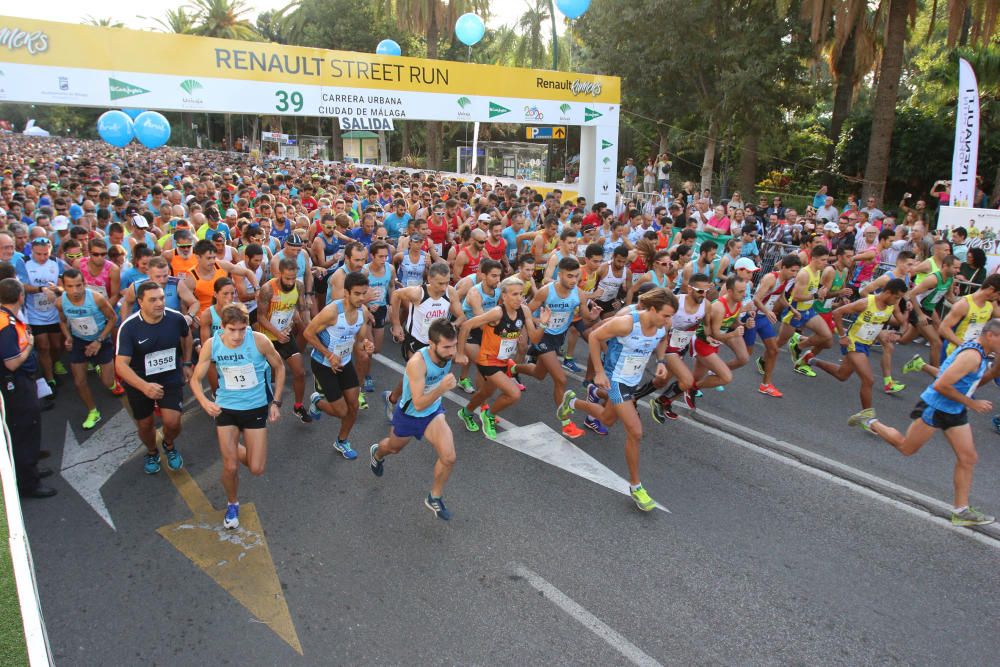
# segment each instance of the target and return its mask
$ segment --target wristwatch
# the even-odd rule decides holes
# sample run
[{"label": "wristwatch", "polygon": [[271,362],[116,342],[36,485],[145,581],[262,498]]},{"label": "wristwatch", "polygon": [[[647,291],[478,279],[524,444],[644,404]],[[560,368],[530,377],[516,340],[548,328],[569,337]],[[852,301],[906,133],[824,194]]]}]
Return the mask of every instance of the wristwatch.
[{"label": "wristwatch", "polygon": [[270,403],[280,408],[282,407],[282,402],[277,400],[271,400]]}]

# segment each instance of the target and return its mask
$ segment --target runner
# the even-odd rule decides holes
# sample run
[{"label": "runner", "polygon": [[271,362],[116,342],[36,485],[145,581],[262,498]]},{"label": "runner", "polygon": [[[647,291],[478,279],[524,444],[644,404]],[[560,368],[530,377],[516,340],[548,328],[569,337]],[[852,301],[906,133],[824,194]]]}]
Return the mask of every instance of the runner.
[{"label": "runner", "polygon": [[1000,352],[1000,320],[993,319],[986,323],[981,334],[976,340],[962,343],[946,358],[935,381],[925,389],[910,416],[914,420],[904,434],[882,423],[871,409],[861,411],[848,419],[848,425],[865,427],[890,444],[905,456],[913,455],[932,438],[936,431],[941,430],[952,448],[956,459],[954,470],[954,505],[951,515],[951,523],[961,526],[972,526],[992,523],[995,519],[968,505],[974,470],[978,457],[968,417],[969,408],[983,415],[993,410],[991,401],[973,398],[974,392],[983,381],[995,380],[1000,373],[1000,367],[989,359]]},{"label": "runner", "polygon": [[364,273],[352,272],[347,274],[342,283],[344,297],[330,302],[305,328],[305,339],[313,348],[310,361],[316,389],[310,396],[309,416],[317,421],[323,412],[340,420],[339,436],[332,446],[348,460],[354,460],[357,456],[348,439],[359,410],[360,381],[354,360],[356,345],[368,356],[375,350],[365,320],[364,305],[368,302],[369,282]]},{"label": "runner", "polygon": [[188,324],[181,314],[165,307],[163,289],[156,283],[148,281],[138,286],[137,293],[139,310],[124,321],[118,331],[115,370],[124,383],[126,395],[140,438],[147,450],[144,460],[145,474],[156,474],[161,470],[154,419],[154,406],[159,408],[162,424],[162,444],[170,470],[179,470],[183,465],[183,458],[174,444],[181,431],[182,394],[184,382],[191,378],[193,341]]},{"label": "runner", "polygon": [[[608,391],[609,401],[603,405],[577,400],[572,390],[566,392],[557,410],[557,418],[565,422],[575,409],[579,409],[610,427],[620,418],[626,431],[625,456],[629,472],[630,494],[637,507],[644,511],[650,511],[657,506],[643,486],[639,477],[639,454],[643,431],[633,396],[642,381],[644,371],[652,354],[656,352],[656,376],[665,380],[668,370],[664,356],[668,340],[667,333],[679,304],[676,297],[665,289],[655,288],[638,297],[642,310],[631,310],[608,320],[592,332],[590,350],[592,361],[598,368],[594,384]],[[607,351],[601,359],[602,342],[607,344]]]},{"label": "runner", "polygon": [[[518,276],[511,276],[503,281],[498,290],[501,295],[500,303],[466,320],[459,330],[458,352],[455,356],[455,363],[469,363],[464,350],[474,338],[473,334],[477,330],[481,331],[475,359],[480,374],[483,379],[479,387],[459,413],[468,431],[477,433],[479,426],[475,422],[476,409],[482,406],[479,417],[484,435],[490,439],[496,439],[496,415],[520,400],[521,392],[517,382],[510,375],[522,331],[526,332],[530,341],[535,344],[541,340],[542,330],[536,328],[530,312],[523,302],[523,282]],[[544,307],[539,317],[542,327],[548,323],[549,311]],[[498,390],[500,395],[490,407],[485,403]]]},{"label": "runner", "polygon": [[106,242],[98,237],[88,241],[88,259],[82,268],[82,276],[87,288],[96,292],[105,298],[112,305],[117,304],[120,294],[120,270],[117,265],[107,259],[108,249]]},{"label": "runner", "polygon": [[763,377],[758,389],[760,393],[780,399],[783,395],[774,385],[772,378],[779,350],[777,336],[774,327],[780,321],[775,312],[781,312],[787,303],[784,296],[789,286],[793,284],[796,276],[801,268],[801,259],[795,254],[788,254],[779,262],[777,270],[764,275],[761,279],[753,298],[756,314],[753,328],[745,329],[744,340],[748,350],[752,348],[758,336],[764,344],[764,356],[756,358],[756,367]]},{"label": "runner", "polygon": [[[255,476],[261,476],[265,469],[267,454],[267,421],[275,422],[280,418],[281,396],[284,387],[285,371],[281,358],[267,337],[250,329],[249,316],[244,305],[237,302],[223,306],[220,317],[222,328],[204,343],[189,383],[192,392],[205,412],[214,419],[223,463],[221,481],[227,496],[227,508],[223,522],[224,528],[233,529],[239,527],[238,475],[241,462]],[[214,400],[210,401],[203,392],[202,381],[213,365],[221,379]],[[268,378],[268,369],[274,382],[274,395]]]},{"label": "runner", "polygon": [[[893,326],[890,321],[883,329],[879,336],[878,341],[882,346],[881,367],[883,378],[883,389],[885,393],[892,394],[897,393],[905,388],[905,384],[896,382],[892,376],[892,360],[901,326]],[[903,281],[909,291],[911,287],[911,276],[912,268],[915,262],[915,256],[912,252],[904,250],[897,254],[894,268],[862,287],[859,295],[864,298],[871,294],[876,294],[883,289],[890,280],[899,279]],[[905,326],[907,320],[906,316],[907,302],[905,298],[897,304],[894,319]]]},{"label": "runner", "polygon": [[[373,319],[371,323],[374,347],[373,354],[380,353],[384,341],[385,327],[388,317],[388,305],[395,287],[396,279],[395,268],[387,262],[391,249],[385,241],[374,241],[370,249],[371,261],[363,267],[363,273],[367,276],[369,283],[369,296],[368,307]],[[362,393],[370,393],[375,391],[374,380],[369,371],[365,376]]]},{"label": "runner", "polygon": [[211,306],[214,290],[215,281],[221,278],[239,275],[247,279],[258,287],[256,275],[246,267],[239,267],[227,261],[216,259],[216,249],[211,240],[201,240],[194,244],[193,251],[197,259],[197,264],[181,280],[198,301],[198,316]]},{"label": "runner", "polygon": [[[443,488],[450,475],[456,459],[453,435],[447,422],[442,404],[442,396],[456,386],[457,381],[450,371],[452,359],[456,353],[458,333],[452,323],[442,318],[431,321],[426,328],[428,344],[412,355],[406,365],[400,404],[394,408],[389,436],[370,446],[370,468],[378,478],[384,474],[384,457],[400,453],[412,437],[422,439],[425,435],[437,454],[433,485],[423,504],[440,519],[449,520],[451,515],[443,500]],[[442,267],[444,280],[447,285],[447,264],[432,265],[429,279],[439,283],[443,274],[435,268]]]},{"label": "runner", "polygon": [[[629,292],[633,278],[628,266],[629,248],[619,244],[611,253],[611,260],[600,268],[597,276],[596,297],[594,302],[600,309],[602,318],[614,316],[624,303],[621,297]],[[608,248],[605,244],[605,253]]]},{"label": "runner", "polygon": [[261,287],[257,296],[259,314],[257,323],[264,335],[271,341],[281,357],[287,364],[292,373],[294,400],[293,412],[304,424],[312,421],[303,404],[305,389],[305,372],[302,356],[292,333],[293,327],[297,325],[304,330],[310,319],[308,303],[302,298],[304,291],[303,282],[296,278],[297,268],[295,259],[285,258],[279,261],[277,277],[273,278]]},{"label": "runner", "polygon": [[76,269],[67,269],[63,275],[64,294],[54,303],[59,312],[61,329],[66,342],[65,346],[70,355],[71,370],[76,390],[88,413],[82,425],[85,430],[94,428],[102,418],[91,393],[87,379],[87,368],[89,363],[99,367],[102,383],[117,397],[125,392],[116,379],[113,366],[114,354],[113,332],[117,324],[117,317],[108,300],[98,292],[86,288],[83,275]]},{"label": "runner", "polygon": [[457,283],[461,278],[476,274],[482,261],[489,258],[483,249],[487,239],[487,233],[478,228],[472,230],[468,243],[459,248],[452,268],[453,274],[453,283]]},{"label": "runner", "polygon": [[68,372],[59,360],[63,346],[59,317],[54,301],[62,294],[58,284],[64,269],[63,261],[50,258],[52,245],[49,239],[43,236],[32,240],[30,246],[31,257],[24,262],[22,281],[26,295],[23,311],[24,318],[31,328],[36,352],[43,376],[55,394],[55,374],[63,375]]},{"label": "runner", "polygon": [[397,267],[397,274],[400,284],[404,287],[418,286],[423,284],[430,261],[426,253],[421,250],[424,239],[421,235],[414,235],[409,237],[406,252],[401,251],[396,254],[393,260]]},{"label": "runner", "polygon": [[[463,279],[473,281],[462,300],[463,315],[466,320],[493,309],[500,300],[501,292],[498,286],[502,276],[502,265],[497,261],[487,258],[480,263],[480,273]],[[470,329],[469,340],[460,342],[460,346],[469,345],[469,355],[473,358],[478,358],[483,332],[481,328]],[[460,362],[456,359],[453,364],[462,368],[461,376],[457,386],[467,394],[473,394],[477,389],[466,375],[468,371],[468,361]],[[472,416],[467,419],[461,410],[458,415],[469,424]],[[457,292],[461,295],[462,291],[456,288]]]},{"label": "runner", "polygon": [[[860,399],[862,410],[872,409],[872,388],[874,381],[870,360],[870,348],[882,331],[883,327],[893,316],[899,302],[907,290],[905,282],[899,279],[894,279],[887,282],[879,293],[839,307],[832,312],[835,329],[840,337],[842,359],[838,365],[813,357],[808,363],[828,373],[841,382],[846,381],[852,374],[856,374],[861,382]],[[856,319],[845,332],[843,321],[845,315],[855,315]],[[886,338],[893,339],[891,334]]]},{"label": "runner", "polygon": [[[247,310],[251,327],[255,327],[257,320],[257,297],[258,288],[247,278],[239,276],[234,282],[239,300]],[[244,247],[244,259],[237,263],[238,267],[245,268],[253,272],[259,285],[264,279],[264,265],[265,255],[263,247],[255,242]]]},{"label": "runner", "polygon": [[932,366],[938,366],[941,358],[942,344],[941,337],[938,331],[941,325],[941,320],[937,307],[944,302],[953,303],[956,299],[953,292],[954,277],[959,274],[961,262],[953,255],[946,255],[942,261],[940,267],[915,284],[906,295],[911,307],[909,321],[912,326],[900,339],[900,343],[907,344],[920,335],[930,344],[930,360]]},{"label": "runner", "polygon": [[[807,363],[808,359],[830,346],[832,342],[832,333],[823,318],[817,315],[813,307],[816,299],[826,299],[826,290],[822,285],[822,271],[827,265],[829,252],[824,245],[817,245],[812,251],[809,261],[797,274],[788,297],[789,305],[783,315],[777,344],[779,348],[787,342],[792,357],[794,370],[798,373],[811,377],[816,375]],[[802,338],[796,329],[808,328],[814,334],[808,338]],[[802,349],[807,347],[812,349],[803,354]]]},{"label": "runner", "polygon": [[[346,299],[345,277],[351,273],[359,273],[363,271],[368,254],[368,250],[359,242],[350,240],[344,248],[344,263],[331,274],[328,281],[328,290],[325,303]],[[355,355],[355,370],[360,377],[368,377],[370,369],[370,357],[366,354],[362,354],[359,340],[359,347]],[[362,391],[358,396],[359,409],[367,409],[368,405],[366,395]],[[373,319],[370,313],[366,307],[362,312],[369,325]]]}]

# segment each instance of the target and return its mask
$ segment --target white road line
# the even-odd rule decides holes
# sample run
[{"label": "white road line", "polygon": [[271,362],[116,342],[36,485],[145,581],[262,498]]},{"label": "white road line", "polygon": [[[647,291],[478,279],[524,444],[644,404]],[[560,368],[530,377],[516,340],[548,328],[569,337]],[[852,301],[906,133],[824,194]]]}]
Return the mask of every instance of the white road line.
[{"label": "white road line", "polygon": [[540,592],[557,606],[616,650],[632,663],[641,667],[663,667],[660,663],[643,651],[546,580],[523,565],[514,564],[513,571],[524,579],[535,589]]},{"label": "white road line", "polygon": [[988,535],[963,527],[953,525],[949,520],[930,514],[927,510],[913,506],[847,479],[801,462],[783,454],[758,445],[711,426],[689,418],[685,423],[718,437],[724,441],[734,444],[764,456],[781,462],[795,469],[803,471],[822,479],[852,490],[870,498],[882,501],[900,510],[923,519],[938,526],[996,549],[1000,549],[1000,541]]}]

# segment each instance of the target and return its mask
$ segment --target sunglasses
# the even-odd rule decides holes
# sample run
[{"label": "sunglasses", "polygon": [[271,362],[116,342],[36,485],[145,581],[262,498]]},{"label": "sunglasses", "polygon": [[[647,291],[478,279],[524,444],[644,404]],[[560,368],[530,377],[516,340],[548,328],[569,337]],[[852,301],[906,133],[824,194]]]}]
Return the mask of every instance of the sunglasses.
[{"label": "sunglasses", "polygon": [[189,249],[193,247],[193,244],[180,244],[176,246],[179,249]]},{"label": "sunglasses", "polygon": [[66,256],[65,257],[70,260],[75,260],[79,259],[83,257],[83,253],[74,253],[72,254],[68,253],[64,255]]},{"label": "sunglasses", "polygon": [[41,237],[35,239],[31,241],[31,245],[50,245],[51,241],[47,238]]},{"label": "sunglasses", "polygon": [[376,240],[386,240],[389,238],[386,236],[375,236]]},{"label": "sunglasses", "polygon": [[108,253],[104,252],[104,253],[95,252],[91,252],[90,255],[92,257],[103,257],[107,256]]},{"label": "sunglasses", "polygon": [[691,287],[689,286],[690,291],[691,291],[698,294],[704,294],[708,292],[710,288],[697,288]]}]

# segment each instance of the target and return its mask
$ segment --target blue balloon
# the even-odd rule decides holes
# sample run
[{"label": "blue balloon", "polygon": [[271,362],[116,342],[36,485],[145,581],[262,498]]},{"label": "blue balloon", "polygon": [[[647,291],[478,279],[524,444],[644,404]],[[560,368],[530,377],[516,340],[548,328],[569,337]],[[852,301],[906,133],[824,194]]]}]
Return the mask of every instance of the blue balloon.
[{"label": "blue balloon", "polygon": [[167,143],[171,134],[171,128],[168,120],[160,113],[153,111],[145,111],[138,116],[134,123],[134,130],[136,138],[147,148],[157,148]]},{"label": "blue balloon", "polygon": [[483,37],[485,33],[485,25],[482,19],[477,15],[470,12],[459,17],[455,25],[455,33],[459,40],[464,44],[471,47],[480,41]]},{"label": "blue balloon", "polygon": [[113,146],[121,148],[127,145],[133,139],[133,121],[128,115],[119,110],[109,110],[100,116],[97,122],[97,130],[102,139]]},{"label": "blue balloon", "polygon": [[384,39],[377,45],[375,53],[379,55],[397,56],[401,56],[401,48],[399,44],[393,40],[389,39]]},{"label": "blue balloon", "polygon": [[561,12],[568,18],[572,20],[581,17],[589,8],[590,0],[556,0],[556,5]]},{"label": "blue balloon", "polygon": [[121,110],[130,117],[133,121],[146,110],[140,109],[123,109]]}]

